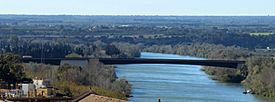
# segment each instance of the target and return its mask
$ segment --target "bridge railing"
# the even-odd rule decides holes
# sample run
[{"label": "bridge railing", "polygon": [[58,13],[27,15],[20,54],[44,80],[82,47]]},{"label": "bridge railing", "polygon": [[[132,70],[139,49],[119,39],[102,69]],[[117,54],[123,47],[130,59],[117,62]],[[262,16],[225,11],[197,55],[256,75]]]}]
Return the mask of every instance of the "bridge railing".
[{"label": "bridge railing", "polygon": [[[97,60],[105,64],[181,64],[196,65],[211,66],[218,67],[237,68],[240,64],[244,64],[245,62],[246,61],[232,60],[198,60],[180,59],[151,59],[133,58],[100,58]],[[42,63],[51,64],[58,65],[60,64],[62,60],[81,60],[85,61],[93,59],[94,58],[47,58],[43,59],[43,62],[41,62],[41,59],[39,58],[23,58],[23,62],[26,63],[31,62]]]}]

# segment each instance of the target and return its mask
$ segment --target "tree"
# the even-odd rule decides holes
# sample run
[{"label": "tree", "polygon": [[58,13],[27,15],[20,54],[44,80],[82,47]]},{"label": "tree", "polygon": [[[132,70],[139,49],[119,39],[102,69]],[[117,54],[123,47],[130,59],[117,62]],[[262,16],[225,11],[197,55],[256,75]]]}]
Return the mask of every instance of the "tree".
[{"label": "tree", "polygon": [[106,48],[106,54],[111,55],[116,55],[120,54],[120,52],[118,48],[117,49],[115,45],[107,45]]},{"label": "tree", "polygon": [[23,67],[20,63],[19,65],[20,59],[21,58],[17,55],[12,54],[8,53],[10,54],[0,54],[0,81],[6,82],[10,84],[14,84],[21,81],[24,77],[25,79],[25,74],[23,70]]},{"label": "tree", "polygon": [[62,65],[62,66],[58,68],[57,75],[57,79],[60,81],[67,81],[76,82],[78,84],[86,84],[88,83],[86,79],[86,74],[88,74],[84,71],[83,70],[81,67],[74,66],[67,64],[66,64]]}]

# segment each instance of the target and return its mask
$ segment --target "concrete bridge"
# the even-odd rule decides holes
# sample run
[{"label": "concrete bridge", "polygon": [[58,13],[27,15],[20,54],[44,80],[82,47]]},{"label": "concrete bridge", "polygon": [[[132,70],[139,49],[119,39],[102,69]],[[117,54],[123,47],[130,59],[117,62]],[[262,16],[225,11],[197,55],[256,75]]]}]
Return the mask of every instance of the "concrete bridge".
[{"label": "concrete bridge", "polygon": [[46,58],[42,59],[38,58],[24,58],[21,60],[25,63],[33,62],[40,63],[42,62],[46,64],[59,65],[60,65],[62,61],[84,61],[88,62],[92,60],[97,60],[105,64],[178,64],[197,65],[208,66],[221,67],[234,68],[238,68],[238,66],[245,63],[245,61],[231,60],[197,60],[179,59],[151,59],[133,58],[97,58],[99,59],[91,58]]}]

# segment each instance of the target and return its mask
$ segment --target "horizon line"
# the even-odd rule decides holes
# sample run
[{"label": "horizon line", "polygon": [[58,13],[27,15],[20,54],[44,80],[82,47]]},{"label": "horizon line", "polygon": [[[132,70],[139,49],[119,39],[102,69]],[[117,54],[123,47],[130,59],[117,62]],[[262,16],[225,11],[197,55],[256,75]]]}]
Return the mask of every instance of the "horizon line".
[{"label": "horizon line", "polygon": [[10,15],[21,16],[19,15],[28,16],[179,16],[177,17],[184,16],[199,16],[197,17],[202,16],[230,16],[228,17],[233,16],[260,16],[275,16],[275,14],[258,15],[240,14],[232,15],[216,14],[187,14],[183,15],[169,14],[165,15],[167,14],[158,14],[160,15],[154,14],[61,14],[61,13],[56,14],[52,13],[54,14],[49,14],[43,13],[45,14],[33,13],[17,14],[9,13],[11,14],[5,13],[0,13],[0,15]]}]

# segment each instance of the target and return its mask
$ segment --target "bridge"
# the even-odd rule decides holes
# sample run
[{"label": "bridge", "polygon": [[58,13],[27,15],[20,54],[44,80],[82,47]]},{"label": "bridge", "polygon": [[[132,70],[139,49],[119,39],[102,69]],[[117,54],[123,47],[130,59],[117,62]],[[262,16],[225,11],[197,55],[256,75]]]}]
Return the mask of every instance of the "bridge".
[{"label": "bridge", "polygon": [[98,61],[103,63],[104,64],[179,64],[196,65],[209,66],[218,67],[237,68],[238,68],[238,66],[245,63],[245,61],[231,60],[198,60],[180,59],[152,59],[134,58],[101,58],[95,59],[97,58],[46,58],[42,59],[38,58],[24,58],[23,57],[22,62],[27,63],[31,62],[40,63],[42,62],[46,64],[59,65],[60,65],[61,61],[85,61],[98,60]]}]

